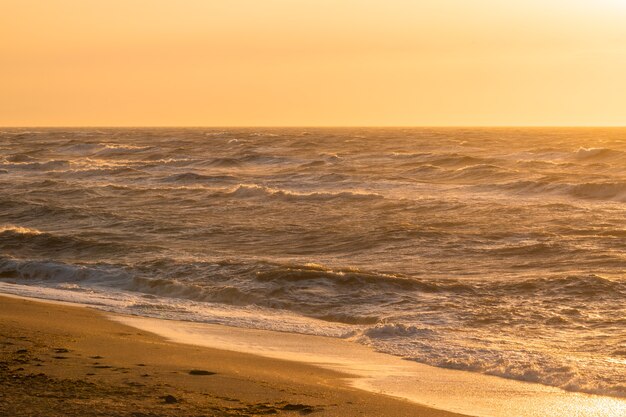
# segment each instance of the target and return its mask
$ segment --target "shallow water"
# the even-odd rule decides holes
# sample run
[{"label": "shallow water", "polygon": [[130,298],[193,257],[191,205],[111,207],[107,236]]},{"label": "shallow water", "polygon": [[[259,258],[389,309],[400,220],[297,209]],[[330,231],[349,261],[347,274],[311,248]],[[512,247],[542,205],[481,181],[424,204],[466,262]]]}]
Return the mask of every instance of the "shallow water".
[{"label": "shallow water", "polygon": [[106,309],[133,314],[347,338],[385,352],[436,366],[478,372],[584,392],[626,397],[626,221],[626,129],[40,129],[4,129],[0,134],[0,278],[11,291],[95,304]]},{"label": "shallow water", "polygon": [[339,339],[305,335],[287,334],[261,330],[240,329],[203,323],[194,323],[138,317],[111,315],[111,319],[142,330],[158,334],[172,341],[313,364],[347,374],[347,381],[356,388],[397,397],[438,409],[479,417],[621,417],[626,415],[626,400],[602,396],[569,392],[539,384],[527,383],[469,372],[437,368],[375,352],[365,347]]}]

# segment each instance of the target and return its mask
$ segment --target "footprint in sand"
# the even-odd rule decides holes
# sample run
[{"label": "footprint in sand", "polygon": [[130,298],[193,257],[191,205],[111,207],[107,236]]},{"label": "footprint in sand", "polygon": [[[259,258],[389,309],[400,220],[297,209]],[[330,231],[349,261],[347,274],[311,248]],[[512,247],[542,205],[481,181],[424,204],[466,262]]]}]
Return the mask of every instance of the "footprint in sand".
[{"label": "footprint in sand", "polygon": [[189,371],[190,376],[191,375],[201,376],[212,375],[217,374],[214,372],[212,372],[204,370],[193,370]]}]

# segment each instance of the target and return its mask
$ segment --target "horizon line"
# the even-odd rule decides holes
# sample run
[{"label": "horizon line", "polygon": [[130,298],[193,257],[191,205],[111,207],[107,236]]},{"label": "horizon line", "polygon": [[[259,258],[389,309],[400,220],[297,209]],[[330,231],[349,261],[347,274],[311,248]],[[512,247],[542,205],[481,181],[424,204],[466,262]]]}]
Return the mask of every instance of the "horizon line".
[{"label": "horizon line", "polygon": [[278,129],[299,128],[322,129],[357,128],[366,129],[389,128],[425,128],[451,129],[472,128],[575,128],[626,128],[626,125],[230,125],[232,126],[224,125],[11,125],[0,125],[1,129],[23,129],[28,128],[32,129],[77,128],[119,129],[128,128],[148,128],[157,129],[180,128],[213,129],[251,129],[255,128]]}]

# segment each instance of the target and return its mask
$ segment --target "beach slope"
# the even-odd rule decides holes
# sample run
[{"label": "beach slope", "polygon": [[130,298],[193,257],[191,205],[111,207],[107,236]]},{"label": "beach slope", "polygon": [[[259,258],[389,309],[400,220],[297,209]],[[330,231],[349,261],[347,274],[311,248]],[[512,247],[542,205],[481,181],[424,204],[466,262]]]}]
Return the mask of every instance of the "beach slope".
[{"label": "beach slope", "polygon": [[39,416],[239,416],[272,415],[452,417],[460,415],[432,409],[389,397],[370,393],[349,387],[344,374],[304,364],[215,349],[173,343],[155,335],[108,320],[104,314],[85,308],[38,302],[0,296],[0,415]]}]

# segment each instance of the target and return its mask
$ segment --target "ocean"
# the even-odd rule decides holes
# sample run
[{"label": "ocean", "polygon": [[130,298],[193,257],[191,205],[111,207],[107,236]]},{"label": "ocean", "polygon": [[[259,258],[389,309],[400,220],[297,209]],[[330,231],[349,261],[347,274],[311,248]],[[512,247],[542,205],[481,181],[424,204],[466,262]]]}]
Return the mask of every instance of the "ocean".
[{"label": "ocean", "polygon": [[88,304],[100,309],[128,314],[342,338],[420,363],[545,384],[567,390],[626,398],[626,129],[456,128],[230,128],[4,129],[0,129],[0,288],[1,292]]}]

